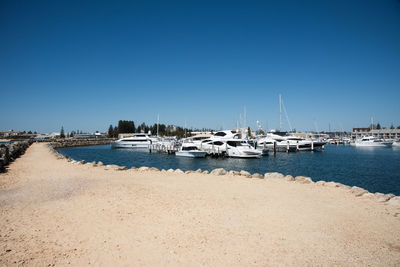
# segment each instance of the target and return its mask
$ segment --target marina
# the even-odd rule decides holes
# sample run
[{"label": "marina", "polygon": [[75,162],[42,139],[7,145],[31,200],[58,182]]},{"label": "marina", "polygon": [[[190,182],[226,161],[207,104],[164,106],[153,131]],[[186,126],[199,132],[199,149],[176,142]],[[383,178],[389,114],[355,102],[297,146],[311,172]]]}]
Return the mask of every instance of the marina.
[{"label": "marina", "polygon": [[396,148],[377,148],[336,145],[325,145],[325,151],[289,153],[269,153],[269,156],[265,156],[258,159],[250,159],[221,157],[191,158],[177,157],[172,154],[162,153],[150,153],[145,149],[138,150],[126,149],[112,149],[107,145],[102,146],[95,146],[58,149],[61,153],[78,161],[84,160],[87,162],[100,161],[106,164],[115,164],[129,168],[134,167],[138,168],[143,166],[154,167],[161,169],[180,169],[184,171],[201,169],[210,171],[216,168],[239,171],[244,170],[255,173],[278,172],[287,175],[301,175],[310,177],[316,181],[321,180],[339,182],[351,186],[358,186],[373,192],[400,194],[400,149]]}]

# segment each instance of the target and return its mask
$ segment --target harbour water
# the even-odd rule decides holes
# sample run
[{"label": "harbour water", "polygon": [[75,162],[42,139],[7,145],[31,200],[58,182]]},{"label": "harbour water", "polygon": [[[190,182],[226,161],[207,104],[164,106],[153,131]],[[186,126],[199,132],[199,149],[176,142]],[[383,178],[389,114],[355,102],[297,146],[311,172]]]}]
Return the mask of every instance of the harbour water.
[{"label": "harbour water", "polygon": [[112,149],[108,146],[95,146],[68,148],[58,149],[61,153],[76,160],[84,160],[88,162],[101,161],[105,164],[114,164],[129,167],[137,167],[146,166],[161,169],[180,169],[184,171],[200,169],[209,171],[216,168],[223,168],[227,170],[244,170],[254,173],[278,172],[287,175],[297,176],[299,175],[311,177],[315,181],[321,180],[337,182],[351,186],[358,186],[366,189],[371,192],[392,193],[400,196],[400,149],[392,148],[359,148],[351,146],[326,146],[325,151],[316,152],[279,153],[275,155],[271,154],[260,159],[210,158],[197,159],[177,157],[173,155],[150,153],[146,150]]}]

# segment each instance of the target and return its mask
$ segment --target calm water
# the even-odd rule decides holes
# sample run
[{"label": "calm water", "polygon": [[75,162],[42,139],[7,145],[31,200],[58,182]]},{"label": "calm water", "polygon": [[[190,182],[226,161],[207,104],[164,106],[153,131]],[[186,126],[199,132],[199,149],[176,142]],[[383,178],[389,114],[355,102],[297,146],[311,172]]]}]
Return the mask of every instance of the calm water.
[{"label": "calm water", "polygon": [[101,161],[105,164],[113,164],[130,167],[137,167],[146,166],[161,169],[168,169],[195,170],[199,168],[209,171],[216,168],[224,168],[228,170],[245,170],[251,173],[279,172],[285,175],[289,174],[295,176],[301,175],[310,177],[315,181],[321,180],[338,182],[352,186],[355,185],[366,189],[372,192],[393,193],[400,196],[400,149],[392,148],[358,148],[350,146],[326,146],[325,152],[276,153],[276,157],[272,154],[261,159],[242,159],[226,158],[216,159],[212,158],[198,159],[182,158],[174,156],[154,153],[150,154],[146,150],[112,149],[108,146],[93,146],[89,147],[65,148],[58,151],[76,160],[95,161]]}]

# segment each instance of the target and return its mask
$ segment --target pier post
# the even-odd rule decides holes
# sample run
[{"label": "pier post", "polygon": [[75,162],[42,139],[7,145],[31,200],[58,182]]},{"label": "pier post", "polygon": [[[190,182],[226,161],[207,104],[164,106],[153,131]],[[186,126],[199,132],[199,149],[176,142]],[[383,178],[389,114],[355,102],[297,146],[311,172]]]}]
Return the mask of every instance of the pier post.
[{"label": "pier post", "polygon": [[296,150],[299,151],[299,141],[297,141]]},{"label": "pier post", "polygon": [[315,142],[311,141],[311,150],[314,151],[314,143]]},{"label": "pier post", "polygon": [[276,153],[276,141],[274,141],[273,146],[273,151],[275,155]]},{"label": "pier post", "polygon": [[287,153],[289,153],[290,146],[289,145],[289,141],[287,141],[287,148],[286,146],[287,150]]}]

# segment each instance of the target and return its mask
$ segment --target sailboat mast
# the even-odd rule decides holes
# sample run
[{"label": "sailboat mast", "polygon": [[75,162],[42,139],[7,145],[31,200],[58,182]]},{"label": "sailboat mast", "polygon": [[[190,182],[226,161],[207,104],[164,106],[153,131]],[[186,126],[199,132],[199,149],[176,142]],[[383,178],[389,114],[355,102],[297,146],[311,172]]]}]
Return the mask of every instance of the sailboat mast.
[{"label": "sailboat mast", "polygon": [[280,93],[279,97],[280,109],[280,131],[282,131],[282,96]]},{"label": "sailboat mast", "polygon": [[158,113],[157,120],[157,138],[159,135],[159,115]]}]

